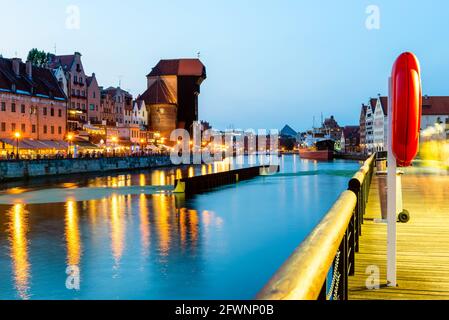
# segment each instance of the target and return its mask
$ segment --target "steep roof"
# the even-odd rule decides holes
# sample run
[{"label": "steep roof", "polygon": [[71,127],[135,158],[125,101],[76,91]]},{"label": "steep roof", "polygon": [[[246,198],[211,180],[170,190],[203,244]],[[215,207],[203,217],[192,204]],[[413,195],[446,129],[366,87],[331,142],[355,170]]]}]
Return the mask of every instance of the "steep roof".
[{"label": "steep roof", "polygon": [[372,109],[374,111],[375,108],[377,103],[377,98],[370,98],[370,102],[369,102]]},{"label": "steep roof", "polygon": [[422,103],[422,111],[423,115],[449,115],[449,96],[423,96]]},{"label": "steep roof", "polygon": [[[449,115],[449,96],[423,96],[422,101],[422,115]],[[383,96],[379,98],[380,100],[384,115],[388,115],[388,97]]]},{"label": "steep roof", "polygon": [[62,66],[64,70],[68,70],[71,69],[75,59],[75,54],[69,55],[57,55],[51,54],[50,56],[50,60],[48,64],[48,67],[54,69],[59,68],[57,67]]},{"label": "steep roof", "polygon": [[351,138],[355,136],[358,136],[360,131],[360,126],[345,126],[342,131],[345,138]]},{"label": "steep roof", "polygon": [[0,58],[0,89],[7,91],[11,91],[13,83],[15,86],[17,94],[23,94],[36,96],[40,96],[62,100],[66,100],[66,97],[59,85],[51,70],[44,68],[33,66],[32,69],[32,78],[29,79],[26,72],[26,64],[22,62],[19,63],[19,74],[18,76],[14,73],[12,59]]},{"label": "steep roof", "polygon": [[202,62],[198,59],[174,59],[170,60],[160,60],[158,63],[146,77],[155,76],[171,75],[184,76],[195,76],[202,77],[206,78],[206,69]]},{"label": "steep roof", "polygon": [[144,100],[147,105],[154,104],[176,104],[176,96],[170,89],[164,81],[159,79],[153,83],[137,100]]}]

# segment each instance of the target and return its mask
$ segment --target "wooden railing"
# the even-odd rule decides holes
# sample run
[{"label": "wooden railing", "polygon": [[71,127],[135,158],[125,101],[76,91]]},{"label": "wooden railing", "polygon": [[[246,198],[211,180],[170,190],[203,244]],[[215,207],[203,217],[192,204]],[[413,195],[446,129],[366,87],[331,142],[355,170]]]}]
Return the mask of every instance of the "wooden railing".
[{"label": "wooden railing", "polygon": [[[363,165],[350,181],[348,190],[344,191],[322,220],[282,266],[263,289],[259,292],[256,298],[263,300],[314,300],[318,299],[337,300],[348,300],[348,276],[354,275],[355,267],[355,254],[358,250],[362,224],[375,162],[374,154]],[[332,280],[329,284],[327,279],[330,274]]]}]

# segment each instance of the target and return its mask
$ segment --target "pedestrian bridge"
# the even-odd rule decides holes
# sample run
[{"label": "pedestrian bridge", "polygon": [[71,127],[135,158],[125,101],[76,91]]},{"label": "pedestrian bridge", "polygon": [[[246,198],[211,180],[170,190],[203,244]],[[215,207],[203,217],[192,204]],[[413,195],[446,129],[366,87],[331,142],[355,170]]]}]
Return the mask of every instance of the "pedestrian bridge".
[{"label": "pedestrian bridge", "polygon": [[371,156],[350,181],[347,190],[343,193],[320,223],[301,244],[260,292],[257,296],[258,299],[312,300],[319,299],[335,300],[408,299],[449,299],[449,201],[449,179],[447,174],[424,174],[414,169],[407,170],[402,179],[404,208],[410,212],[411,218],[407,224],[397,223],[397,287],[387,287],[386,272],[387,225],[374,220],[381,218],[381,212],[378,188],[378,179],[375,174],[375,156]]}]

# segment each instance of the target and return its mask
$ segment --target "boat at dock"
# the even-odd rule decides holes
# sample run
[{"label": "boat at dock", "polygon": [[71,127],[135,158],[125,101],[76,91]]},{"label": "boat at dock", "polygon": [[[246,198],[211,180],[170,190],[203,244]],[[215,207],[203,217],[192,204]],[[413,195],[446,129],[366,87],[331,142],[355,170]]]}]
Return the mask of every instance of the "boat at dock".
[{"label": "boat at dock", "polygon": [[318,141],[311,147],[300,148],[299,151],[300,157],[304,159],[319,160],[325,161],[329,161],[334,159],[334,140],[322,140]]}]

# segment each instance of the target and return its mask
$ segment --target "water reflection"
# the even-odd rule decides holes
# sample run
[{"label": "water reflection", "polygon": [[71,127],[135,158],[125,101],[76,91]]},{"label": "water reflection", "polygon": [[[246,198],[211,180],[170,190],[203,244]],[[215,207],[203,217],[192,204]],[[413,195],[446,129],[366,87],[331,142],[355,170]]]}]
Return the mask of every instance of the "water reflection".
[{"label": "water reflection", "polygon": [[[66,265],[77,265],[82,270],[83,282],[75,298],[86,299],[178,299],[251,298],[307,234],[347,184],[347,177],[327,175],[266,177],[243,182],[235,188],[225,188],[190,199],[167,193],[143,194],[140,187],[150,184],[159,185],[170,184],[175,179],[195,174],[228,169],[233,163],[224,163],[114,175],[89,180],[89,192],[103,186],[117,187],[138,186],[136,194],[125,194],[116,189],[93,200],[79,201],[74,197],[63,203],[19,204],[0,207],[0,247],[10,247],[10,255],[0,255],[0,278],[8,281],[0,281],[0,298],[27,298],[74,299],[71,290],[60,290],[64,283]],[[304,171],[318,169],[345,169],[348,165],[308,162],[292,156],[291,162],[288,157],[283,163],[284,171]],[[357,162],[348,168],[359,168]],[[66,187],[77,188],[72,183]],[[31,267],[34,276],[31,283]],[[1,226],[8,226],[4,231]]]},{"label": "water reflection", "polygon": [[81,247],[80,234],[78,222],[78,218],[77,203],[69,199],[66,204],[65,229],[66,240],[67,246],[67,266],[79,266],[80,262],[81,254]]},{"label": "water reflection", "polygon": [[120,261],[122,257],[125,245],[125,239],[126,219],[124,219],[124,196],[111,195],[110,204],[110,213],[111,235],[111,246],[113,257],[115,262],[114,269],[119,269]]},{"label": "water reflection", "polygon": [[27,235],[28,231],[28,213],[24,208],[24,204],[15,204],[8,214],[10,219],[9,230],[10,235],[11,255],[13,267],[15,286],[18,294],[21,299],[29,299],[30,265],[28,255]]}]

